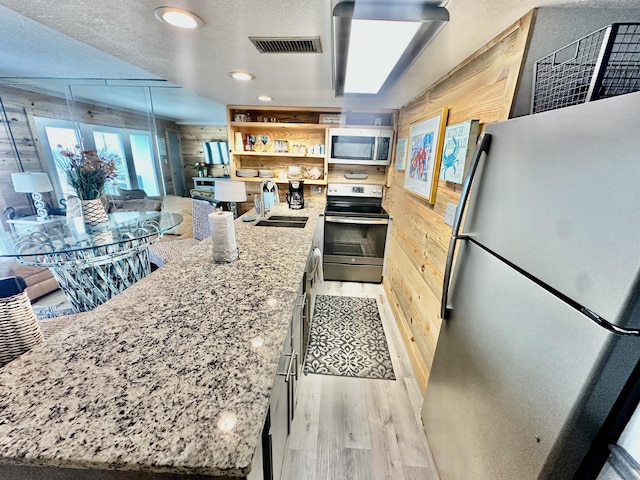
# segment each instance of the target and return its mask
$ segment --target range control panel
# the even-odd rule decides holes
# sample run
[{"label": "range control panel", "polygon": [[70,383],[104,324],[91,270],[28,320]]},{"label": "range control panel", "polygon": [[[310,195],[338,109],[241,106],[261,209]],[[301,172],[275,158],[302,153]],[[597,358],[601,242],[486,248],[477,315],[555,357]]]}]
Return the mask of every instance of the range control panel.
[{"label": "range control panel", "polygon": [[327,185],[327,196],[340,196],[363,197],[383,198],[383,185],[361,184],[330,184]]}]

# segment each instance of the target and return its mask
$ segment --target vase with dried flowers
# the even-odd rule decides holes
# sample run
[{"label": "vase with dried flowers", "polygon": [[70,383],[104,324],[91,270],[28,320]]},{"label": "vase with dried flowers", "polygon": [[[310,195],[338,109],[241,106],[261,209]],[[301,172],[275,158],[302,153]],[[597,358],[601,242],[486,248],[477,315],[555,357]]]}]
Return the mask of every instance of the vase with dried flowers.
[{"label": "vase with dried flowers", "polygon": [[115,181],[117,174],[116,170],[118,157],[105,151],[87,150],[78,145],[72,150],[64,148],[58,144],[59,151],[62,156],[61,166],[66,174],[68,184],[74,189],[82,204],[82,210],[85,223],[91,226],[99,226],[108,223],[107,213],[100,199],[104,192],[106,183]]}]

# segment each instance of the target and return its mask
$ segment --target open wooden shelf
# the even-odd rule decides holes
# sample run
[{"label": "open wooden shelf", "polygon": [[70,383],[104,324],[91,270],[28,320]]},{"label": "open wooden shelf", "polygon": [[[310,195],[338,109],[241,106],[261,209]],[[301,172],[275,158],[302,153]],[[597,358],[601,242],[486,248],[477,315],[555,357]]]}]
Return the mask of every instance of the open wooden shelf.
[{"label": "open wooden shelf", "polygon": [[233,151],[232,154],[236,156],[246,156],[269,157],[275,157],[298,158],[306,158],[319,159],[324,160],[325,156],[324,154],[299,154],[288,152],[269,152],[247,151]]},{"label": "open wooden shelf", "polygon": [[234,175],[232,180],[254,183],[259,183],[265,180],[270,180],[276,183],[281,184],[288,184],[289,181],[302,181],[306,185],[326,185],[328,180],[324,179],[314,180],[306,178],[296,179],[283,179],[275,177],[271,178],[253,177],[242,177]]}]

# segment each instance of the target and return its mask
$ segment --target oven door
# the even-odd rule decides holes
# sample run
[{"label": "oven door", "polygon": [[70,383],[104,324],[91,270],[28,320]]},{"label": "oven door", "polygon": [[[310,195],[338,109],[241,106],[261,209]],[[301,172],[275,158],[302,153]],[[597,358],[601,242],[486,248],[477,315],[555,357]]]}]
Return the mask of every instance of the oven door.
[{"label": "oven door", "polygon": [[381,216],[361,217],[334,215],[328,212],[325,215],[325,227],[323,261],[324,280],[328,280],[378,283],[382,282],[382,272],[387,231],[389,221],[388,217]]}]

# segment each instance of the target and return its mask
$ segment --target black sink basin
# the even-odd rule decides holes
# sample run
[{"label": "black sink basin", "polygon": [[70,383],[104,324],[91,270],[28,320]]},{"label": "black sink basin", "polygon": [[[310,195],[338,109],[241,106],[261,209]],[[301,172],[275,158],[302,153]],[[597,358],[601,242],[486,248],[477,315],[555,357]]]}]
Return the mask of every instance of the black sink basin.
[{"label": "black sink basin", "polygon": [[308,218],[309,217],[299,216],[283,216],[275,215],[266,219],[258,221],[255,225],[258,226],[278,227],[299,228],[305,228]]},{"label": "black sink basin", "polygon": [[306,224],[307,219],[309,218],[306,216],[287,216],[277,215],[273,215],[269,217],[265,220],[274,221],[285,221],[298,222],[302,222]]}]

